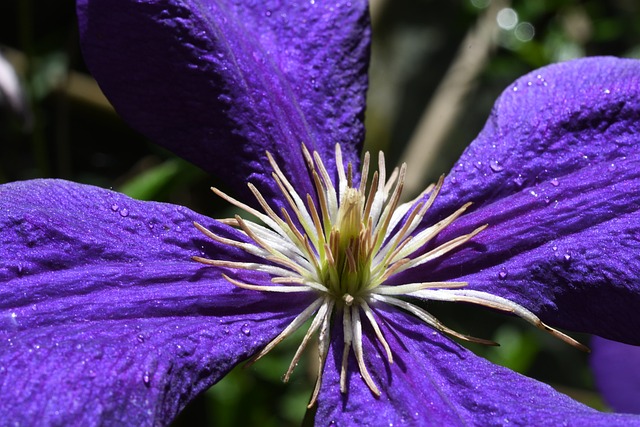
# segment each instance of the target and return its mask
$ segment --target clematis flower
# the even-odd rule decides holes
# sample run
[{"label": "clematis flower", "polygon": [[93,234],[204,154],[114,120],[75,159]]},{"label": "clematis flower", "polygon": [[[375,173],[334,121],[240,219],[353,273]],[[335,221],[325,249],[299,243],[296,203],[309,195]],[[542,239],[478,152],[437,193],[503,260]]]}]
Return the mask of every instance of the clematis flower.
[{"label": "clematis flower", "polygon": [[638,369],[638,361],[640,357],[640,347],[595,337],[592,341],[593,352],[590,360],[596,383],[606,403],[617,412],[640,414],[640,373]]},{"label": "clematis flower", "polygon": [[405,168],[388,176],[383,159],[367,184],[371,157],[360,158],[369,37],[368,14],[365,2],[244,2],[152,0],[79,0],[78,11],[84,55],[91,70],[123,118],[148,137],[225,180],[233,197],[216,189],[218,195],[248,212],[249,216],[216,221],[179,206],[134,200],[115,192],[58,180],[26,181],[0,186],[0,416],[11,425],[166,425],[188,401],[223,377],[236,363],[261,356],[307,319],[312,319],[309,332],[319,336],[319,379],[309,402],[317,405],[316,424],[525,425],[640,425],[637,416],[599,413],[540,383],[479,358],[444,334],[471,339],[444,326],[417,302],[435,300],[478,304],[513,313],[579,347],[572,339],[552,327],[588,332],[633,344],[639,344],[640,188],[640,62],[631,60],[595,58],[554,65],[522,77],[501,95],[485,128],[446,177],[407,205],[398,202]]}]

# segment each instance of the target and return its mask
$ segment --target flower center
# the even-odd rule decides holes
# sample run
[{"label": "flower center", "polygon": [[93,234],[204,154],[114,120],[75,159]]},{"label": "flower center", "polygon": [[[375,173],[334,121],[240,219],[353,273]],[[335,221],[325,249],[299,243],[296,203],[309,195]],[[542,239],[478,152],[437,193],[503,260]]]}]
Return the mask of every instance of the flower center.
[{"label": "flower center", "polygon": [[[566,335],[544,324],[531,312],[522,306],[498,296],[478,291],[463,289],[467,282],[423,282],[392,285],[384,284],[391,276],[441,257],[464,244],[485,229],[485,225],[426,251],[426,245],[445,228],[466,211],[471,203],[467,203],[442,220],[426,228],[420,228],[426,213],[443,185],[443,177],[411,202],[399,204],[407,165],[393,171],[387,181],[384,157],[380,152],[377,170],[367,186],[370,162],[370,155],[365,152],[359,185],[354,187],[351,164],[344,167],[340,146],[336,144],[337,189],[317,152],[310,154],[303,144],[302,152],[315,187],[315,196],[300,197],[269,152],[267,156],[273,169],[273,178],[289,205],[289,210],[282,208],[279,216],[254,185],[248,184],[263,211],[257,210],[214,188],[216,194],[258,219],[262,224],[237,217],[220,221],[236,227],[244,234],[245,240],[232,240],[217,235],[196,223],[196,227],[207,236],[223,244],[239,248],[251,255],[263,259],[262,263],[220,260],[192,257],[198,262],[227,269],[231,275],[222,274],[228,281],[241,288],[261,292],[312,292],[317,298],[304,310],[273,340],[248,363],[254,363],[309,320],[313,319],[283,379],[288,380],[310,338],[317,332],[319,355],[318,377],[309,407],[315,403],[319,393],[324,365],[330,345],[330,323],[334,317],[342,321],[344,340],[341,374],[341,392],[346,393],[347,364],[349,353],[353,350],[362,378],[376,396],[381,393],[367,370],[363,352],[362,335],[363,314],[386,353],[389,363],[393,363],[393,356],[375,312],[376,305],[387,304],[407,311],[437,330],[464,340],[491,345],[497,343],[464,335],[449,329],[423,308],[397,297],[402,296],[420,299],[472,303],[515,314],[538,327],[579,348],[586,348]],[[270,283],[247,283],[240,280],[243,270],[259,271],[271,275]]]}]

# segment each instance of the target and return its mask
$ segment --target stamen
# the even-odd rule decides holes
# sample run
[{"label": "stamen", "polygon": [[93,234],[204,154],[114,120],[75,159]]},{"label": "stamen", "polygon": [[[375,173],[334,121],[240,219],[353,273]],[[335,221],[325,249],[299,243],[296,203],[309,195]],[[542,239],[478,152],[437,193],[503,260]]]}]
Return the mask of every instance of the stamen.
[{"label": "stamen", "polygon": [[322,299],[322,303],[302,341],[293,357],[288,369],[283,377],[282,381],[286,383],[288,382],[293,371],[297,365],[301,357],[303,352],[311,337],[317,330],[323,322],[328,313],[328,311],[333,305],[329,298],[326,297]]},{"label": "stamen", "polygon": [[318,341],[318,369],[316,383],[309,403],[307,407],[310,408],[314,405],[317,400],[322,382],[322,375],[329,349],[330,337],[329,331],[330,329],[330,319],[334,304],[333,300],[329,298],[328,303],[327,311],[322,320],[322,327],[321,325]]},{"label": "stamen", "polygon": [[278,344],[293,333],[311,317],[321,305],[324,300],[323,298],[318,298],[301,313],[275,338],[263,348],[263,350],[258,353],[247,362],[245,366],[248,367],[255,363],[270,351]]},{"label": "stamen", "polygon": [[293,293],[294,292],[307,292],[312,291],[312,288],[308,286],[286,286],[264,285],[254,285],[250,284],[231,278],[225,274],[221,274],[225,279],[236,286],[240,288],[251,290],[269,292]]},{"label": "stamen", "polygon": [[[335,146],[335,183],[317,151],[311,152],[302,144],[302,154],[316,194],[300,195],[269,152],[267,158],[273,170],[272,178],[288,206],[275,209],[252,183],[247,184],[262,211],[253,208],[214,188],[213,193],[256,218],[261,224],[238,217],[220,220],[220,224],[235,227],[235,238],[223,237],[194,222],[194,227],[218,244],[239,249],[256,258],[256,262],[222,260],[193,256],[193,260],[206,265],[235,270],[235,274],[222,274],[223,278],[235,286],[248,291],[287,293],[313,292],[317,297],[291,323],[248,362],[247,366],[256,362],[313,317],[283,377],[285,383],[289,380],[311,338],[318,332],[318,372],[309,407],[313,406],[318,398],[330,345],[331,320],[336,307],[342,314],[334,318],[342,323],[344,344],[340,370],[340,391],[346,394],[349,359],[352,349],[361,377],[374,396],[380,396],[381,392],[369,372],[364,353],[361,311],[366,317],[390,364],[393,363],[393,354],[378,322],[380,316],[375,310],[380,302],[408,312],[436,330],[463,340],[486,345],[498,345],[493,341],[461,334],[447,327],[426,310],[398,297],[469,303],[515,314],[533,325],[582,350],[589,350],[565,334],[545,324],[529,310],[507,299],[483,292],[465,289],[467,282],[457,281],[419,282],[394,285],[385,284],[392,276],[446,256],[475,237],[488,226],[484,224],[470,232],[428,249],[427,244],[466,211],[472,203],[467,203],[439,222],[416,233],[443,186],[444,176],[410,202],[400,204],[406,173],[406,164],[394,169],[387,180],[384,154],[378,154],[378,171],[373,171],[370,184],[368,178],[371,161],[369,154],[365,152],[359,178],[352,163],[344,164],[340,145]],[[270,275],[269,279],[259,278],[253,284],[242,280],[242,270],[254,271]]]},{"label": "stamen", "polygon": [[390,258],[392,263],[393,260],[403,258],[413,253],[425,245],[445,228],[449,225],[463,213],[464,213],[471,203],[467,203],[444,219],[419,233],[410,240],[410,244],[401,251],[399,246]]},{"label": "stamen", "polygon": [[386,352],[389,363],[392,364],[393,362],[393,356],[387,341],[384,336],[374,316],[372,311],[369,306],[364,299],[359,299],[359,303],[362,309],[369,321],[378,339],[382,345]]},{"label": "stamen", "polygon": [[430,300],[460,302],[464,302],[482,306],[506,312],[512,313],[540,329],[545,331],[565,342],[585,352],[590,352],[590,349],[567,335],[545,324],[533,313],[520,305],[499,296],[480,291],[470,290],[435,291],[426,289],[412,293],[413,296]]},{"label": "stamen", "polygon": [[346,393],[347,389],[346,384],[346,378],[348,362],[348,357],[350,350],[353,338],[353,333],[351,315],[351,309],[350,305],[345,305],[343,308],[343,327],[344,343],[342,359],[341,365],[340,380],[340,389],[342,393]]},{"label": "stamen", "polygon": [[476,235],[485,229],[488,225],[486,224],[477,228],[469,234],[463,235],[453,239],[418,257],[412,260],[398,269],[396,273],[418,266],[434,259],[438,258],[462,245],[472,239]]},{"label": "stamen", "polygon": [[360,319],[359,310],[357,309],[351,310],[353,330],[353,345],[354,351],[360,372],[365,382],[373,393],[377,396],[380,396],[380,392],[369,373],[364,362],[362,343],[362,327]]},{"label": "stamen", "polygon": [[368,178],[370,158],[369,152],[365,152],[360,178],[360,184],[359,193],[361,194],[365,194],[366,188],[367,178]]},{"label": "stamen", "polygon": [[398,307],[410,312],[427,324],[440,331],[466,341],[492,346],[498,346],[499,344],[493,341],[474,337],[459,333],[447,327],[436,318],[425,310],[413,304],[398,299],[396,298],[377,294],[373,296],[376,299]]},{"label": "stamen", "polygon": [[403,295],[412,293],[426,289],[443,289],[448,288],[448,289],[465,287],[469,284],[466,282],[425,282],[421,283],[416,283],[404,285],[392,285],[390,286],[382,285],[376,288],[376,293],[382,295]]},{"label": "stamen", "polygon": [[213,260],[195,256],[193,256],[192,259],[203,264],[226,268],[247,270],[264,272],[270,274],[283,276],[295,274],[294,272],[273,265],[256,263],[246,262],[238,262],[222,260]]}]

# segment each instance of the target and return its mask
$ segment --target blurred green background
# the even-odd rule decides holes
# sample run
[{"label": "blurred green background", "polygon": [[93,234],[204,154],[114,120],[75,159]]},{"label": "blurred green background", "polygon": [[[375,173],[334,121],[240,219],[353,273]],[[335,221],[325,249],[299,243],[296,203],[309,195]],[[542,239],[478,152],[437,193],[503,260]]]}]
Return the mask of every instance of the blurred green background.
[{"label": "blurred green background", "polygon": [[[507,85],[522,74],[546,64],[589,55],[640,57],[640,3],[635,0],[593,1],[555,0],[524,1],[488,0],[378,0],[371,3],[374,34],[367,122],[367,149],[386,151],[389,165],[409,158],[410,191],[417,191],[448,169],[481,129],[496,98]],[[153,145],[122,122],[101,94],[85,68],[78,45],[73,0],[1,0],[0,5],[0,51],[16,69],[24,89],[24,104],[14,112],[8,107],[7,98],[0,96],[0,182],[46,177],[56,177],[118,190],[140,199],[177,203],[214,217],[225,216],[226,207],[207,190],[214,182],[205,173]],[[233,426],[238,425],[284,426],[302,424],[314,377],[304,360],[287,386],[279,382],[299,341],[291,338],[250,369],[238,368],[188,407],[175,425]],[[522,322],[479,309],[436,304],[428,307],[453,329],[501,342],[499,349],[471,345],[472,350],[496,362],[546,382],[580,400],[602,410],[602,403],[594,390],[586,355],[537,331]],[[589,336],[576,336],[587,344]]]}]

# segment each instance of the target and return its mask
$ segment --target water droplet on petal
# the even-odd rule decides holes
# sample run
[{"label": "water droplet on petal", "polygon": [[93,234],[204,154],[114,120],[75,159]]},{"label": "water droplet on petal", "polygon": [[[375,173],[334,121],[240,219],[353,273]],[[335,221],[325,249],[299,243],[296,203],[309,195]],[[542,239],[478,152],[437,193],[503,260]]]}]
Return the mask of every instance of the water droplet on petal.
[{"label": "water droplet on petal", "polygon": [[500,271],[499,274],[498,274],[501,279],[505,279],[508,275],[508,272],[504,269]]},{"label": "water droplet on petal", "polygon": [[555,187],[556,187],[560,184],[559,183],[558,179],[554,178],[549,182]]},{"label": "water droplet on petal", "polygon": [[143,343],[145,340],[144,335],[140,334],[138,336],[137,334],[137,338],[136,336],[138,342]]},{"label": "water droplet on petal", "polygon": [[270,17],[272,14],[273,13],[269,10],[268,10],[265,12],[265,16]]},{"label": "water droplet on petal", "polygon": [[538,193],[533,190],[530,190],[529,192],[532,196],[537,198],[538,197]]},{"label": "water droplet on petal", "polygon": [[120,215],[123,217],[127,217],[129,214],[128,210],[125,208],[120,211]]},{"label": "water droplet on petal", "polygon": [[150,373],[147,371],[146,370],[143,374],[142,379],[145,386],[149,387],[151,382]]},{"label": "water droplet on petal", "polygon": [[490,162],[490,166],[491,170],[495,172],[499,172],[503,170],[504,169],[499,163],[497,160],[491,160]]},{"label": "water droplet on petal", "polygon": [[513,180],[516,185],[520,187],[522,187],[525,181],[525,179],[521,174],[517,174],[519,175]]},{"label": "water droplet on petal", "polygon": [[612,171],[616,169],[616,165],[613,163],[612,163],[608,166],[608,170]]},{"label": "water droplet on petal", "polygon": [[111,209],[113,212],[117,212],[119,210],[119,206],[117,204],[113,204],[111,207]]},{"label": "water droplet on petal", "polygon": [[246,324],[246,323],[242,325],[241,332],[246,336],[250,336],[251,332],[251,331],[248,324]]},{"label": "water droplet on petal", "polygon": [[564,256],[565,261],[570,261],[571,259],[571,255],[568,253],[567,252]]},{"label": "water droplet on petal", "polygon": [[610,92],[610,90],[609,89],[605,89],[602,91],[606,94],[609,94]]}]

